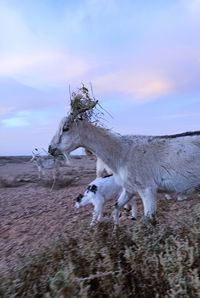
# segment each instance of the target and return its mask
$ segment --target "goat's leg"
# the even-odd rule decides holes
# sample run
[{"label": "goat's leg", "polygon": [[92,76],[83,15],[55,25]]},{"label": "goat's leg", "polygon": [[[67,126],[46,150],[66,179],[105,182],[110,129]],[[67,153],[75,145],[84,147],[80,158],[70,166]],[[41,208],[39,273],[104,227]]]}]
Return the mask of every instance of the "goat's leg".
[{"label": "goat's leg", "polygon": [[42,173],[42,169],[39,165],[38,167],[38,178],[41,179]]},{"label": "goat's leg", "polygon": [[98,203],[94,206],[93,217],[90,225],[92,226],[97,222],[101,221],[103,209],[104,202],[102,197],[99,197],[95,199],[97,200],[95,201],[99,200],[99,203]]},{"label": "goat's leg", "polygon": [[42,167],[41,169],[41,173],[44,178],[45,175],[45,171]]},{"label": "goat's leg", "polygon": [[128,193],[125,189],[124,189],[118,199],[116,205],[115,203],[115,208],[113,214],[114,223],[117,224],[119,223],[119,215],[120,211],[119,210],[130,200],[133,195],[133,194]]},{"label": "goat's leg", "polygon": [[56,166],[55,169],[54,174],[56,179],[59,175],[60,177],[59,167]]},{"label": "goat's leg", "polygon": [[57,173],[56,169],[53,169],[53,183],[51,188],[51,192],[53,190],[56,180]]},{"label": "goat's leg", "polygon": [[90,224],[90,226],[94,226],[97,222],[101,220],[102,216],[102,214],[97,212],[97,211],[94,210],[93,213],[92,220]]},{"label": "goat's leg", "polygon": [[94,226],[97,220],[98,215],[95,211],[94,209],[93,213],[92,220],[90,224],[91,227]]},{"label": "goat's leg", "polygon": [[138,192],[141,197],[143,202],[144,212],[145,217],[152,219],[154,218],[156,210],[156,195],[157,189],[155,188],[150,187],[140,190],[138,190]]},{"label": "goat's leg", "polygon": [[104,200],[105,199],[101,196],[100,198],[99,196],[99,202],[95,207],[95,211],[97,215],[97,221],[101,221],[103,212]]},{"label": "goat's leg", "polygon": [[131,219],[134,220],[137,218],[138,209],[137,206],[136,196],[135,195],[129,200],[129,204],[131,205]]},{"label": "goat's leg", "polygon": [[97,220],[98,222],[101,221],[102,217],[102,211],[100,212],[99,213],[97,217]]}]

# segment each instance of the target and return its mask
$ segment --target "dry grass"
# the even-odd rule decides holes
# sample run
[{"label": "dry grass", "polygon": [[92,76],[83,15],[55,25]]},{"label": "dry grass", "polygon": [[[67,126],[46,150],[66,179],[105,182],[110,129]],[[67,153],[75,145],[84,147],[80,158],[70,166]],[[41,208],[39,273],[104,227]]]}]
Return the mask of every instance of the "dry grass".
[{"label": "dry grass", "polygon": [[17,177],[7,176],[5,177],[0,177],[0,188],[11,187],[17,187],[27,183],[28,182],[30,182],[30,179],[22,177]]},{"label": "dry grass", "polygon": [[186,212],[184,216],[169,219],[170,215],[168,212],[169,204],[163,201],[159,206],[158,221],[156,225],[142,221],[135,224],[126,223],[114,231],[111,223],[101,223],[94,229],[85,229],[84,222],[80,228],[81,233],[69,234],[59,239],[52,247],[48,247],[36,257],[23,260],[19,266],[6,277],[1,279],[2,285],[0,293],[2,297],[71,297],[110,297],[178,297],[199,297],[200,289],[200,214],[200,209],[198,205],[190,208],[190,212]]}]

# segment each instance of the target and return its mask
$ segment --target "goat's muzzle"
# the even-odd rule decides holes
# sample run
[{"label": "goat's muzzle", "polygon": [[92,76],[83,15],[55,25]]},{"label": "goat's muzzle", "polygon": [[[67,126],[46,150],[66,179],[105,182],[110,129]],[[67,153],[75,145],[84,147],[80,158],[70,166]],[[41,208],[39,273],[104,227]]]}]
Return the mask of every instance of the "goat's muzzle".
[{"label": "goat's muzzle", "polygon": [[55,148],[50,145],[49,144],[48,150],[49,154],[53,155],[51,156],[56,156],[60,154],[60,151],[56,148]]}]

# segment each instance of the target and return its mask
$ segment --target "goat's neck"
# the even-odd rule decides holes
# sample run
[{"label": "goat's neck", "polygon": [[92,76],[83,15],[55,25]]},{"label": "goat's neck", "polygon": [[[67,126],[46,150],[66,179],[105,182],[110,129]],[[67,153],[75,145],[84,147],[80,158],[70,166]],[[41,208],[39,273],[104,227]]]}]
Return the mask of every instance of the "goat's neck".
[{"label": "goat's neck", "polygon": [[40,166],[42,166],[42,161],[41,157],[37,157],[36,159],[36,163]]},{"label": "goat's neck", "polygon": [[104,129],[97,127],[85,121],[81,121],[79,125],[79,131],[81,142],[81,146],[88,148],[90,150],[97,156],[115,172],[118,167],[122,166],[124,157],[128,150],[125,145],[122,141],[120,136],[118,136],[109,132]]}]

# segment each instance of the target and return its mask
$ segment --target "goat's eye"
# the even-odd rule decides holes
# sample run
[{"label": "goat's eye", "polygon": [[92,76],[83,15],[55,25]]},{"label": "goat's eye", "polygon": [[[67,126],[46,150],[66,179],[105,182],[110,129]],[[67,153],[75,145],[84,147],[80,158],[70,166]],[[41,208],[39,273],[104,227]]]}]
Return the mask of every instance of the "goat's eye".
[{"label": "goat's eye", "polygon": [[63,132],[65,132],[69,131],[69,127],[65,126],[63,128]]}]

